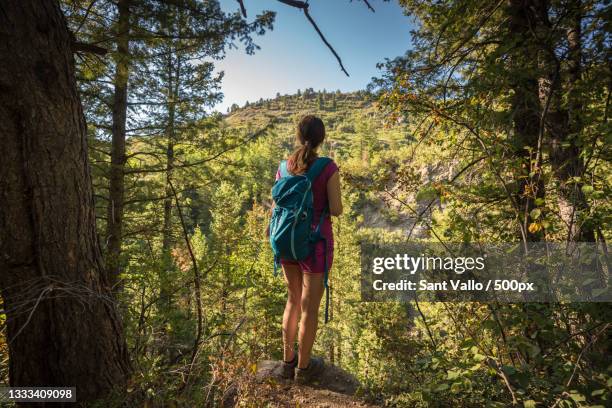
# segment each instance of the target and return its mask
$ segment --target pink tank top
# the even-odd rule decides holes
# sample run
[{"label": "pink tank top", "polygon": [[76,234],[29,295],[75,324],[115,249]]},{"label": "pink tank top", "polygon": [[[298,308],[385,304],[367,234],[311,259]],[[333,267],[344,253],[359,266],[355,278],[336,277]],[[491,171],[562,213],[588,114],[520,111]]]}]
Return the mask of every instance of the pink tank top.
[{"label": "pink tank top", "polygon": [[[314,229],[318,225],[322,212],[328,205],[327,184],[332,175],[339,170],[334,161],[330,161],[312,184],[313,200],[313,222],[311,227]],[[328,246],[333,243],[333,235],[331,217],[328,213],[321,226],[321,233],[327,240]],[[280,179],[280,167],[276,174],[276,180]]]}]

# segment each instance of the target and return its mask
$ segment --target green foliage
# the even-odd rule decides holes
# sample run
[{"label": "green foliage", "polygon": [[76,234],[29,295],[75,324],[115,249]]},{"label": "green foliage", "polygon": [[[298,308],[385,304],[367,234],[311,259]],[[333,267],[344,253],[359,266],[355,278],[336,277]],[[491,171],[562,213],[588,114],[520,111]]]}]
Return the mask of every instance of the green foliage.
[{"label": "green foliage", "polygon": [[[294,149],[295,125],[304,113],[321,115],[328,134],[320,153],[332,157],[341,167],[345,213],[334,221],[335,255],[330,281],[332,322],[321,326],[314,352],[357,376],[363,385],[361,393],[389,406],[419,407],[588,406],[609,406],[611,381],[605,337],[610,321],[610,307],[596,304],[363,303],[360,297],[359,241],[367,239],[387,243],[441,239],[451,242],[517,242],[521,214],[529,220],[529,230],[548,240],[566,240],[569,230],[558,214],[569,185],[587,205],[577,209],[577,224],[598,231],[599,240],[609,238],[609,153],[604,135],[608,135],[609,68],[603,63],[608,39],[602,33],[603,9],[599,2],[588,5],[591,22],[585,29],[585,69],[579,81],[582,129],[559,146],[578,146],[584,172],[562,179],[554,165],[553,139],[550,128],[543,129],[541,146],[526,145],[514,126],[517,83],[528,83],[531,78],[545,79],[544,64],[538,64],[541,44],[507,35],[508,5],[482,1],[437,2],[406,0],[400,3],[418,19],[413,51],[384,65],[383,77],[374,84],[378,92],[330,93],[307,88],[294,94],[231,107],[228,116],[208,115],[204,107],[218,98],[212,67],[196,58],[203,50],[188,39],[151,38],[134,50],[135,96],[163,101],[160,105],[135,109],[141,126],[128,138],[127,186],[122,303],[129,344],[137,372],[130,391],[135,400],[213,403],[260,358],[280,358],[281,317],[286,297],[283,280],[272,276],[272,256],[265,234],[270,203],[269,193],[279,161]],[[103,64],[79,64],[90,135],[90,159],[101,220],[105,216],[109,142],[107,134],[109,89],[100,79],[113,71]],[[543,42],[557,50],[566,46],[565,33],[573,13],[564,2],[550,2],[552,23]],[[191,27],[187,14],[165,12],[153,7],[149,16],[165,16],[169,19],[142,20],[140,29],[170,32]],[[553,108],[572,108],[576,90],[564,82]],[[197,330],[196,283],[199,279],[203,330],[195,359],[191,361]],[[95,25],[109,24],[98,16],[83,30],[92,40],[100,37]],[[545,195],[531,194],[526,186],[538,177]],[[225,16],[241,33],[250,32],[238,16]],[[525,213],[518,213],[513,201],[529,197]],[[170,78],[178,79],[173,100],[167,100]],[[174,164],[168,172],[168,141],[173,141]],[[190,392],[178,393],[184,384],[177,372],[191,380]],[[205,52],[220,53],[225,43],[215,43]],[[562,58],[560,75],[568,77],[568,60]],[[263,15],[255,26],[263,30],[271,21]],[[167,132],[171,109],[174,113],[174,134]],[[202,28],[215,26],[213,21],[200,21]],[[82,9],[70,21],[77,25]]]}]

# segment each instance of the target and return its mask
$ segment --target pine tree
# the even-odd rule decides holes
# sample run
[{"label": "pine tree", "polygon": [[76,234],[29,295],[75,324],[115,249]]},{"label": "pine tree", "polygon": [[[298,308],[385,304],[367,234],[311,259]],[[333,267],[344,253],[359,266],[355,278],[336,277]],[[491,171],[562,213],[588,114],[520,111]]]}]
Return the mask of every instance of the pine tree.
[{"label": "pine tree", "polygon": [[119,394],[125,393],[130,367],[122,323],[111,293],[98,241],[87,147],[86,125],[76,86],[72,39],[58,4],[52,1],[28,0],[12,0],[1,3],[0,23],[5,40],[0,48],[0,79],[5,80],[0,97],[0,131],[4,141],[0,145],[3,161],[0,171],[0,253],[0,283],[6,320],[8,353],[10,360],[10,385],[15,386],[49,385],[78,388],[78,403],[86,405],[115,391]]},{"label": "pine tree", "polygon": [[[252,22],[248,22],[238,13],[227,14],[222,11],[218,1],[203,2],[196,0],[187,0],[170,4],[191,20],[186,26],[200,27],[200,32],[174,33],[171,37],[163,27],[171,17],[165,13],[170,5],[151,0],[121,0],[113,2],[107,0],[92,2],[89,7],[74,15],[69,14],[69,23],[79,29],[79,36],[112,50],[111,70],[95,65],[95,73],[89,68],[91,64],[86,59],[79,68],[84,73],[81,87],[88,108],[86,114],[91,123],[98,125],[101,137],[106,137],[105,132],[111,132],[110,167],[109,172],[105,239],[107,264],[111,280],[116,283],[122,267],[121,249],[125,227],[123,217],[126,193],[125,187],[127,155],[126,150],[126,136],[144,130],[154,134],[153,129],[162,124],[156,124],[145,129],[134,120],[143,111],[150,110],[151,104],[140,99],[148,94],[146,88],[150,85],[149,66],[159,56],[150,50],[164,48],[161,44],[179,39],[189,42],[190,47],[202,49],[209,47],[212,51],[206,53],[213,54],[237,37],[245,46],[246,53],[252,53],[255,49],[251,34],[263,34],[266,28],[270,28],[275,14],[265,11]],[[111,84],[103,77],[113,75]],[[192,82],[198,82],[197,76]]]}]

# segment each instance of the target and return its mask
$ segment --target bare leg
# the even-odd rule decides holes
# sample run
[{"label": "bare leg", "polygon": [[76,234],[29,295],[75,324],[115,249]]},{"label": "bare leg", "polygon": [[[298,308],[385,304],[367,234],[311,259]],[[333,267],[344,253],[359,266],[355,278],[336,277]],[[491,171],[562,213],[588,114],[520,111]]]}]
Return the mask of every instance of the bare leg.
[{"label": "bare leg", "polygon": [[303,285],[301,301],[301,306],[302,314],[300,323],[299,338],[299,345],[298,368],[307,368],[310,361],[310,357],[316,334],[318,323],[318,313],[321,300],[324,289],[324,277],[322,273],[303,273]]},{"label": "bare leg", "polygon": [[294,346],[297,334],[298,326],[298,322],[301,312],[302,287],[303,283],[301,268],[297,265],[283,265],[283,271],[288,290],[288,298],[284,312],[282,328],[283,332],[284,356],[284,360],[288,362],[293,360],[294,356]]}]

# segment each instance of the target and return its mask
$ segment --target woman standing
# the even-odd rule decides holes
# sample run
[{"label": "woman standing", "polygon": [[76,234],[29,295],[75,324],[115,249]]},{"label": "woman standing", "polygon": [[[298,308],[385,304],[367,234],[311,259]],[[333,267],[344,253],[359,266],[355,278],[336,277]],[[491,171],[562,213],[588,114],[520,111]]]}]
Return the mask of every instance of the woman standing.
[{"label": "woman standing", "polygon": [[[299,261],[280,259],[288,291],[288,297],[283,317],[283,340],[284,348],[283,377],[294,378],[297,382],[306,383],[316,380],[325,368],[322,358],[310,357],[317,330],[319,308],[324,290],[326,273],[332,266],[334,247],[331,216],[339,216],[342,212],[339,171],[336,164],[330,160],[312,183],[313,209],[312,232],[320,225],[319,231],[323,239],[316,242],[314,248],[306,259]],[[308,114],[298,123],[297,134],[298,147],[286,161],[286,171],[291,175],[303,175],[318,158],[317,150],[325,138],[325,127],[321,119]],[[280,166],[275,179],[282,177]],[[296,353],[294,346],[297,337],[298,349]]]}]

